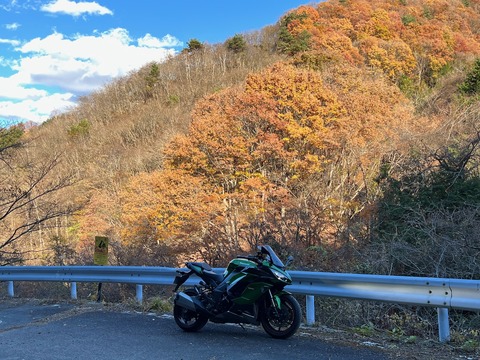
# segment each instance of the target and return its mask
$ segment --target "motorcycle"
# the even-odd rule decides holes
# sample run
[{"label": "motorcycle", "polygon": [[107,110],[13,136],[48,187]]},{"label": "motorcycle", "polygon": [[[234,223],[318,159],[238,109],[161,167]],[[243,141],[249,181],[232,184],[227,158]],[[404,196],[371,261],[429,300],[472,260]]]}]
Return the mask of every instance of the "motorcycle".
[{"label": "motorcycle", "polygon": [[[285,339],[294,335],[300,325],[302,313],[298,301],[288,292],[284,290],[285,286],[291,284],[292,280],[285,268],[294,260],[290,255],[285,266],[269,245],[258,246],[258,251],[256,255],[238,256],[230,261],[223,274],[215,273],[209,265],[203,262],[186,262],[187,271],[178,270],[174,281],[176,286],[173,313],[176,324],[186,332],[194,332],[200,330],[210,321],[216,323],[229,323],[261,325],[266,332],[273,338]],[[178,290],[193,273],[202,279],[198,284],[179,292]]]}]

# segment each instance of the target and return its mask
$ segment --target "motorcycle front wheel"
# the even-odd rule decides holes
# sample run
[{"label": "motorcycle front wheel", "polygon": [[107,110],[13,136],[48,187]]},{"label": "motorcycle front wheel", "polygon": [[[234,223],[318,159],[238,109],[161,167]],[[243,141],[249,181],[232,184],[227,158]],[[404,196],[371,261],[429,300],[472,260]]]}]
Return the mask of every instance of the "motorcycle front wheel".
[{"label": "motorcycle front wheel", "polygon": [[273,338],[285,339],[291,337],[299,328],[301,320],[301,308],[297,300],[292,295],[284,294],[280,296],[280,307],[274,305],[269,301],[267,301],[265,311],[261,319],[262,328]]},{"label": "motorcycle front wheel", "polygon": [[[175,304],[174,306],[173,313],[176,324],[183,330],[187,332],[195,332],[199,330],[205,326],[208,321],[208,317],[205,315],[185,308]],[[190,296],[195,296],[196,292],[192,290],[186,290],[185,293]]]}]

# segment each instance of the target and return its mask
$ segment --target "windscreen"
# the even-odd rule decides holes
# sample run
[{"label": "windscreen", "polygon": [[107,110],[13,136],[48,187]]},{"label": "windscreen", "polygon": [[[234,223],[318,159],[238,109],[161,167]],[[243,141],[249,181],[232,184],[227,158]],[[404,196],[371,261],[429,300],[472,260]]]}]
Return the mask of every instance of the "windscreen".
[{"label": "windscreen", "polygon": [[278,267],[283,268],[285,267],[283,263],[276,254],[272,248],[268,245],[262,245],[261,248],[261,252],[269,255],[271,260],[274,265]]}]

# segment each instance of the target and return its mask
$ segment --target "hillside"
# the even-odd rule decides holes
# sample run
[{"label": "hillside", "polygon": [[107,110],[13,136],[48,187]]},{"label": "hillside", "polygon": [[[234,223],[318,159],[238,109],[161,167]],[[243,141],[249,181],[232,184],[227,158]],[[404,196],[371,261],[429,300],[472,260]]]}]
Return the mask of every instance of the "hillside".
[{"label": "hillside", "polygon": [[[0,262],[24,261],[49,264],[92,262],[93,236],[106,235],[112,240],[111,264],[176,265],[184,258],[202,259],[221,267],[229,256],[248,251],[266,236],[272,236],[279,253],[294,253],[300,267],[332,271],[355,271],[420,275],[476,277],[480,271],[474,259],[480,250],[478,228],[478,101],[474,63],[480,52],[480,2],[476,0],[380,0],[366,1],[334,0],[293,9],[273,26],[249,34],[235,35],[224,43],[211,46],[194,41],[180,54],[162,63],[153,63],[80,100],[78,107],[24,133],[22,146],[7,146],[0,153],[9,160],[2,170],[2,197],[5,218],[1,218]],[[29,198],[22,207],[11,206]]]},{"label": "hillside", "polygon": [[[222,267],[234,255],[252,251],[255,245],[267,241],[282,258],[294,254],[294,269],[306,270],[476,279],[480,278],[480,246],[480,0],[331,0],[291,10],[274,25],[248,34],[235,34],[223,44],[209,45],[192,38],[184,52],[161,63],[152,63],[83,98],[75,109],[53,117],[39,127],[27,128],[20,126],[0,129],[0,264],[82,265],[93,263],[94,235],[110,237],[109,263],[113,265],[179,266],[188,258]],[[331,299],[316,299],[321,302],[316,314],[322,325],[351,328],[358,334],[371,336],[383,328],[388,339],[381,344],[408,343],[418,351],[417,336],[436,338],[436,310]],[[478,314],[451,313],[452,341],[460,353],[478,355]]]}]

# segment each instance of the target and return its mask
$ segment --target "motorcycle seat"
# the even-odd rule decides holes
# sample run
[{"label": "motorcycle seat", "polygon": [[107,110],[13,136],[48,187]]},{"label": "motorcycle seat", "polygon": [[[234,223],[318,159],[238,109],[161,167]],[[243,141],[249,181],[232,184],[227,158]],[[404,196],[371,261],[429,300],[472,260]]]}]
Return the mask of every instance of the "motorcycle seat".
[{"label": "motorcycle seat", "polygon": [[189,264],[202,268],[203,270],[212,271],[212,269],[207,263],[201,262],[191,262],[187,263],[187,268]]},{"label": "motorcycle seat", "polygon": [[223,280],[223,276],[224,275],[215,273],[211,267],[207,263],[201,262],[189,262],[186,266],[190,268],[189,264],[199,267],[203,270],[203,274],[207,276],[209,278],[213,280],[217,283],[219,283]]}]

